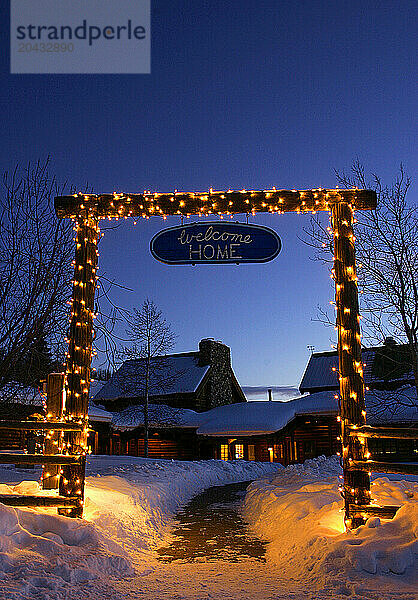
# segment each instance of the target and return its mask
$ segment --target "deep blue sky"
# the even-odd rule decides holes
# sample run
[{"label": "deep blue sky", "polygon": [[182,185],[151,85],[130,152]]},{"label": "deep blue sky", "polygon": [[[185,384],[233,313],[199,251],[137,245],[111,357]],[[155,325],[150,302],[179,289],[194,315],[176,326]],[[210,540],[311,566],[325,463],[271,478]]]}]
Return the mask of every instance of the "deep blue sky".
[{"label": "deep blue sky", "polygon": [[[413,175],[416,95],[414,60],[417,52],[415,1],[269,0],[152,0],[152,75],[9,75],[8,14],[4,14],[1,60],[1,89],[2,138],[0,148],[2,169],[51,154],[56,174],[82,188],[87,181],[96,192],[180,190],[294,188],[335,187],[334,169],[348,168],[355,157],[390,181],[401,161]],[[172,267],[157,263],[148,252],[149,239],[164,225],[177,225],[177,219],[143,221],[135,227],[128,223],[106,234],[101,246],[101,270],[135,291],[114,293],[116,301],[127,307],[141,304],[146,296],[154,299],[179,334],[176,351],[194,350],[202,337],[215,337],[231,346],[235,371],[242,385],[298,385],[308,356],[308,343],[323,351],[330,348],[330,331],[314,321],[317,304],[326,305],[334,294],[326,268],[310,260],[311,251],[296,238],[309,217],[289,214],[282,216],[256,216],[250,221],[275,228],[282,238],[283,251],[273,262],[264,265]]]}]

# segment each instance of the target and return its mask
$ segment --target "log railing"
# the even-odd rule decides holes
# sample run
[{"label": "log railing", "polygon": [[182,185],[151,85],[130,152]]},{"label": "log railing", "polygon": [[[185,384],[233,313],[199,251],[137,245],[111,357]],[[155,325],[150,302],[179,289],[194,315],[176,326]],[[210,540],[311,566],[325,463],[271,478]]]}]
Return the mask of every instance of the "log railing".
[{"label": "log railing", "polygon": [[[77,420],[69,420],[64,410],[64,375],[60,373],[48,375],[46,409],[46,419],[42,421],[28,420],[29,421],[0,420],[0,430],[14,430],[43,432],[45,436],[43,453],[26,453],[0,452],[0,464],[13,464],[17,467],[24,466],[42,465],[42,487],[46,490],[54,490],[58,488],[65,469],[73,469],[84,472],[85,456],[80,453],[72,453],[66,449],[64,454],[64,435],[83,435],[86,428],[84,423],[77,422]],[[82,494],[77,491],[72,494],[28,496],[29,495],[6,494],[0,495],[0,502],[11,506],[58,507],[62,510],[73,512],[80,514],[83,505]]]},{"label": "log railing", "polygon": [[368,438],[391,439],[418,439],[418,429],[406,427],[404,428],[396,427],[373,427],[366,425],[359,427],[351,427],[349,430],[350,437],[363,437]]},{"label": "log railing", "polygon": [[[79,468],[85,457],[57,454],[53,455],[37,454],[0,452],[0,464],[13,464],[17,467],[21,466],[36,465],[42,465],[44,469],[44,475],[56,468],[59,474],[63,466],[75,466]],[[55,495],[40,495],[34,496],[11,494],[0,494],[0,503],[12,506],[51,507],[64,507],[71,510],[78,510],[82,506],[80,495],[67,496]],[[11,428],[8,421],[1,421],[0,427],[4,429],[8,428],[26,430],[26,424],[23,420],[19,428],[14,420],[10,422]],[[37,423],[39,431],[44,429],[45,425],[52,425],[48,423],[41,422]],[[34,430],[33,423],[30,423],[29,430]],[[72,430],[75,426],[67,425]]]},{"label": "log railing", "polygon": [[[347,471],[356,473],[362,471],[369,475],[373,472],[413,475],[418,475],[418,463],[401,463],[378,461],[373,460],[369,452],[367,454],[367,460],[356,460],[352,458],[348,460]],[[418,439],[418,429],[407,427],[403,428],[399,427],[373,427],[366,425],[348,427],[346,434],[350,439],[359,440],[360,444],[363,442],[363,438],[386,439]],[[364,520],[370,517],[378,517],[392,520],[400,506],[378,506],[370,504],[350,503],[348,507],[348,512],[351,519]]]}]

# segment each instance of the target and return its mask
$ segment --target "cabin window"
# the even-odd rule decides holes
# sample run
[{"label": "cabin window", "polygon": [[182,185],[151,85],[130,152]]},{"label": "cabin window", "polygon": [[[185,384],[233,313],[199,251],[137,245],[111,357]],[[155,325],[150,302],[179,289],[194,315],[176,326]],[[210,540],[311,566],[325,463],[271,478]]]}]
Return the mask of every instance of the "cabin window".
[{"label": "cabin window", "polygon": [[316,452],[316,445],[314,440],[307,440],[303,442],[303,447],[305,458],[312,458],[315,456]]},{"label": "cabin window", "polygon": [[255,445],[248,445],[248,460],[251,461],[255,461]]},{"label": "cabin window", "polygon": [[284,452],[283,443],[279,443],[281,444],[278,444],[278,459],[280,460],[284,460]]},{"label": "cabin window", "polygon": [[221,460],[227,461],[228,459],[228,444],[221,444],[221,451],[220,456]]},{"label": "cabin window", "polygon": [[279,451],[279,446],[278,444],[274,444],[273,447],[273,457],[274,461],[280,460],[278,459],[280,458]]},{"label": "cabin window", "polygon": [[242,444],[236,444],[235,447],[235,459],[243,459],[244,457],[244,445]]},{"label": "cabin window", "polygon": [[412,440],[401,440],[379,439],[373,438],[368,440],[368,448],[374,458],[386,460],[396,460],[401,461],[408,460],[416,460],[416,452],[417,454],[416,443]]}]

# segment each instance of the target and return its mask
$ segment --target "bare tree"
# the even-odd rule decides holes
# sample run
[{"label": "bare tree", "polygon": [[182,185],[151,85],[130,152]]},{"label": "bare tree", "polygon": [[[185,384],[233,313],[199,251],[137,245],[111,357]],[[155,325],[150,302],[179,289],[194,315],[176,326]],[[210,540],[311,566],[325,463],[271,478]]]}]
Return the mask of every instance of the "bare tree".
[{"label": "bare tree", "polygon": [[34,341],[42,338],[56,348],[62,343],[68,318],[67,302],[70,295],[70,283],[72,276],[72,223],[65,220],[58,220],[53,209],[53,197],[62,193],[64,189],[48,171],[49,163],[48,159],[29,165],[24,169],[18,167],[12,172],[6,172],[3,176],[0,200],[0,389],[10,386],[13,375],[29,354]]},{"label": "bare tree", "polygon": [[[372,174],[370,181],[366,175],[364,166],[357,159],[352,165],[350,174],[336,171],[338,183],[345,188],[376,189],[378,200],[377,209],[372,211],[361,211],[356,214],[356,251],[363,320],[362,325],[363,333],[370,345],[382,344],[388,337],[407,346],[407,353],[394,351],[386,353],[385,360],[393,362],[392,369],[395,373],[400,369],[412,371],[415,379],[415,385],[418,391],[418,207],[406,198],[412,182],[401,165],[398,175],[390,185],[385,185],[377,174]],[[317,258],[325,262],[332,261],[330,239],[332,232],[320,218],[316,216],[311,218],[310,228],[305,230],[308,235],[307,243],[317,248]],[[326,315],[322,310],[322,319]]]},{"label": "bare tree", "polygon": [[124,347],[119,356],[127,361],[115,376],[118,386],[131,395],[143,398],[144,444],[145,457],[148,457],[149,423],[149,397],[172,386],[179,374],[173,373],[164,356],[174,346],[175,336],[165,318],[152,300],[146,299],[143,303],[141,309],[134,308],[127,318],[127,335],[131,343],[131,347]]}]

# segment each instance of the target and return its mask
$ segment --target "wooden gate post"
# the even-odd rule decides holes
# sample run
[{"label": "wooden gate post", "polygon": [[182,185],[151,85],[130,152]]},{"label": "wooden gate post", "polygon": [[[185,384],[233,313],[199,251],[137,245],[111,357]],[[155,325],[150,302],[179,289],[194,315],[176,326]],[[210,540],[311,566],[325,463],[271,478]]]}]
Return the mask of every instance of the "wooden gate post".
[{"label": "wooden gate post", "polygon": [[[83,425],[83,432],[67,432],[64,450],[70,454],[79,454],[86,456],[88,450],[87,445],[88,423],[88,407],[93,334],[94,298],[96,284],[97,254],[97,245],[99,236],[98,219],[93,209],[78,211],[75,227],[76,233],[76,245],[69,342],[66,364],[66,402],[64,415],[66,420],[76,422]],[[73,517],[81,517],[83,512],[85,469],[85,457],[79,465],[63,465],[59,489],[61,496],[79,496],[80,500],[79,506],[72,508],[60,508],[58,513]]]},{"label": "wooden gate post", "polygon": [[364,386],[361,352],[360,322],[355,257],[355,240],[353,230],[353,206],[346,202],[338,202],[332,205],[332,224],[334,236],[334,272],[336,291],[339,369],[341,411],[342,451],[344,486],[345,521],[347,527],[354,528],[365,523],[365,518],[357,512],[355,516],[350,516],[350,505],[366,506],[370,504],[370,478],[367,471],[350,469],[350,463],[354,460],[366,460],[369,455],[365,439],[349,436],[350,428],[364,425],[366,421],[365,417]]},{"label": "wooden gate post", "polygon": [[[47,420],[60,420],[63,415],[64,373],[53,373],[48,375],[47,382],[47,399],[46,404]],[[43,489],[55,489],[59,487],[59,480],[60,470],[58,465],[51,465],[44,466],[42,477],[42,485]],[[47,455],[59,454],[61,451],[61,432],[58,430],[51,430],[46,432],[44,448],[44,454]]]}]

